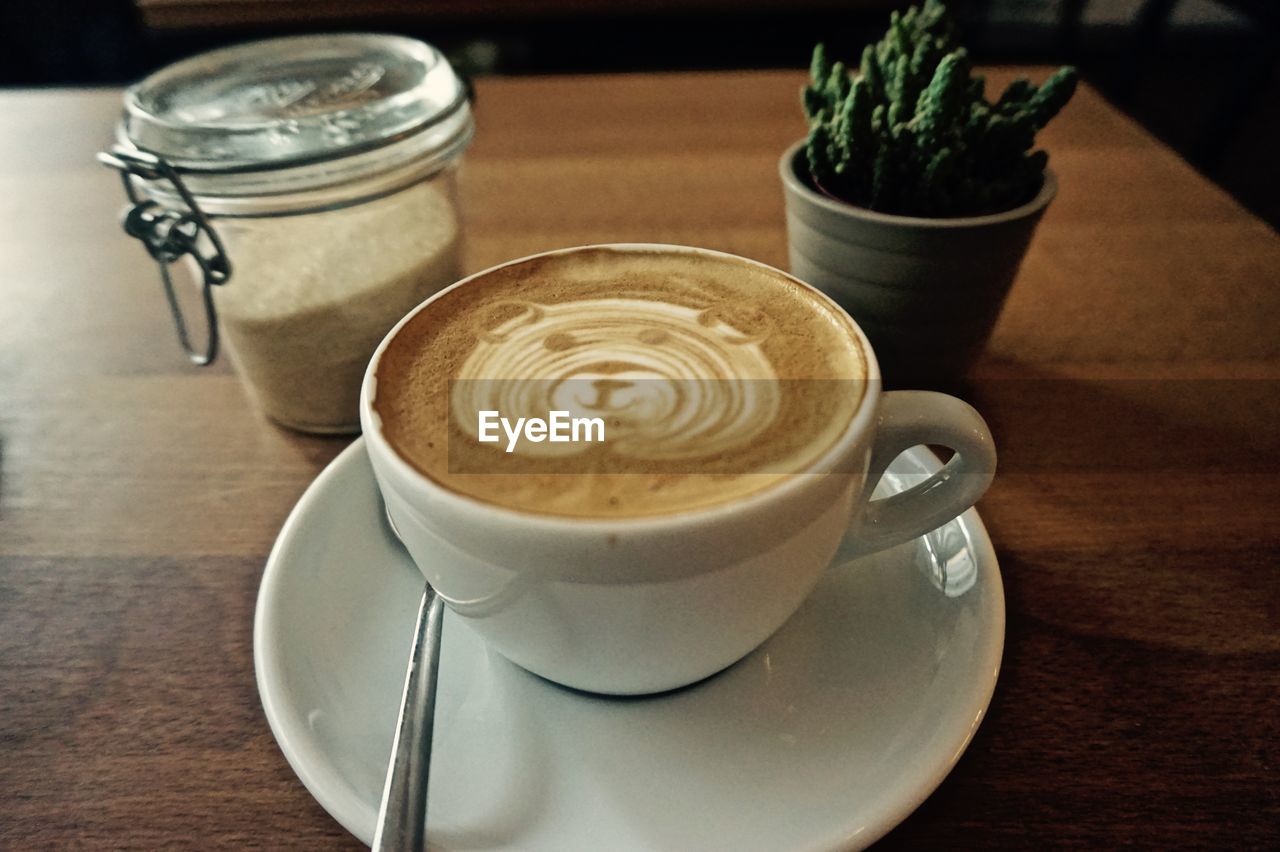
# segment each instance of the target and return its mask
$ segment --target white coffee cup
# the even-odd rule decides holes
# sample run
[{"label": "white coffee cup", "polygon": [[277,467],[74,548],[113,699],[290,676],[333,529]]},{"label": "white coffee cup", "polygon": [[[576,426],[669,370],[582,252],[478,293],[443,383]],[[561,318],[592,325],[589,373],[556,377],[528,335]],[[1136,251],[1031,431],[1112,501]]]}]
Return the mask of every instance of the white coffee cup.
[{"label": "white coffee cup", "polygon": [[[368,453],[388,510],[405,547],[436,591],[496,651],[529,671],[574,688],[611,695],[662,692],[701,680],[735,663],[771,636],[810,594],[852,524],[855,549],[868,553],[908,541],[955,518],[983,495],[995,472],[995,451],[985,422],[969,405],[954,397],[925,391],[880,392],[879,368],[862,332],[854,327],[867,362],[867,392],[842,436],[810,469],[759,492],[681,514],[615,519],[563,517],[522,512],[479,501],[447,489],[416,470],[386,440],[373,404],[378,363],[390,340],[418,311],[429,311],[439,293],[418,306],[389,333],[372,357],[362,388],[360,412]],[[956,453],[940,472],[905,492],[871,502],[870,495],[890,462],[905,449],[922,444],[949,446]],[[766,269],[761,263],[708,250],[675,246],[615,245],[608,249],[711,256]],[[459,288],[493,271],[488,269],[452,285]]]}]

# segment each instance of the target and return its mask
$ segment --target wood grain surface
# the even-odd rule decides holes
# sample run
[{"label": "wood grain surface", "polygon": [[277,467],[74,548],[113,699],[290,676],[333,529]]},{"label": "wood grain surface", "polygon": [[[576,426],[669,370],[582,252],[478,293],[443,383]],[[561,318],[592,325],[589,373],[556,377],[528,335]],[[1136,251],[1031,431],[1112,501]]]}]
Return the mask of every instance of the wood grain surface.
[{"label": "wood grain surface", "polygon": [[[1061,181],[988,351],[959,391],[988,416],[1002,454],[1001,471],[980,507],[1002,561],[1009,611],[1005,663],[988,718],[950,778],[883,844],[911,848],[1181,846],[1276,848],[1280,804],[1280,238],[1086,87],[1043,137]],[[301,490],[348,441],[302,436],[274,427],[255,412],[226,361],[204,371],[183,364],[149,258],[119,231],[120,185],[92,156],[110,137],[119,91],[41,91],[0,93],[0,414],[0,848],[352,848],[357,844],[310,798],[276,747],[256,697],[251,649],[253,607],[264,558]],[[799,72],[480,80],[477,138],[464,167],[467,267],[472,270],[536,250],[599,241],[659,241],[708,246],[786,266],[778,153],[804,132],[797,103]]]}]

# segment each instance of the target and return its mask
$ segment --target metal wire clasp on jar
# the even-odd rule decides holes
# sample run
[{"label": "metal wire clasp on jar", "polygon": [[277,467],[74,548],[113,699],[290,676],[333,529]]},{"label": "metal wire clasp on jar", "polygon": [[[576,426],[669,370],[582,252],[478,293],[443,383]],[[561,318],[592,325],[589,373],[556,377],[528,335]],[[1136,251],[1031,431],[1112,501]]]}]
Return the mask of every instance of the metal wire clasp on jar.
[{"label": "metal wire clasp on jar", "polygon": [[[275,39],[210,52],[169,66],[128,89],[115,145],[98,158],[121,173],[129,203],[123,219],[126,233],[140,240],[157,263],[180,343],[195,364],[210,364],[218,353],[220,328],[240,375],[265,414],[284,425],[310,432],[358,432],[357,399],[365,365],[384,334],[417,303],[460,277],[461,229],[455,174],[475,130],[465,86],[436,48],[409,38],[359,34]],[[186,318],[169,267],[185,256],[195,271],[208,332],[199,346]]]}]

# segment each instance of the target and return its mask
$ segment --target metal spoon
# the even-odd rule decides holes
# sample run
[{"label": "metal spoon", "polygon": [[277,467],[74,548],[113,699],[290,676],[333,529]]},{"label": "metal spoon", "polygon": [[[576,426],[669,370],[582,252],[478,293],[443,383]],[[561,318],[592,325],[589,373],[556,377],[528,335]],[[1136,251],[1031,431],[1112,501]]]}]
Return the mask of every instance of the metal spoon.
[{"label": "metal spoon", "polygon": [[[443,602],[427,582],[418,609],[413,644],[405,679],[405,683],[372,848],[373,852],[418,852],[426,847],[426,818],[428,785],[443,617]],[[387,522],[399,540],[399,534],[388,512]]]}]

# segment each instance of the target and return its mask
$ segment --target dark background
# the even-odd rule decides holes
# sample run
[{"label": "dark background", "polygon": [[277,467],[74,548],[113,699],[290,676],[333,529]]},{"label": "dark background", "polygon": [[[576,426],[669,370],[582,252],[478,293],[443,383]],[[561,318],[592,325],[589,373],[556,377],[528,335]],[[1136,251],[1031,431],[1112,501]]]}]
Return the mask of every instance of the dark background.
[{"label": "dark background", "polygon": [[[804,67],[814,42],[824,40],[840,55],[856,58],[862,45],[883,33],[889,10],[909,3],[880,0],[492,0],[194,0],[6,0],[0,7],[0,86],[121,85],[172,61],[208,48],[271,35],[368,29],[414,35],[439,46],[468,75]],[[1073,63],[1108,97],[1275,227],[1280,223],[1280,171],[1273,162],[1280,147],[1279,1],[1265,0],[955,0],[950,5],[962,23],[965,39],[976,61],[988,63]]]}]

